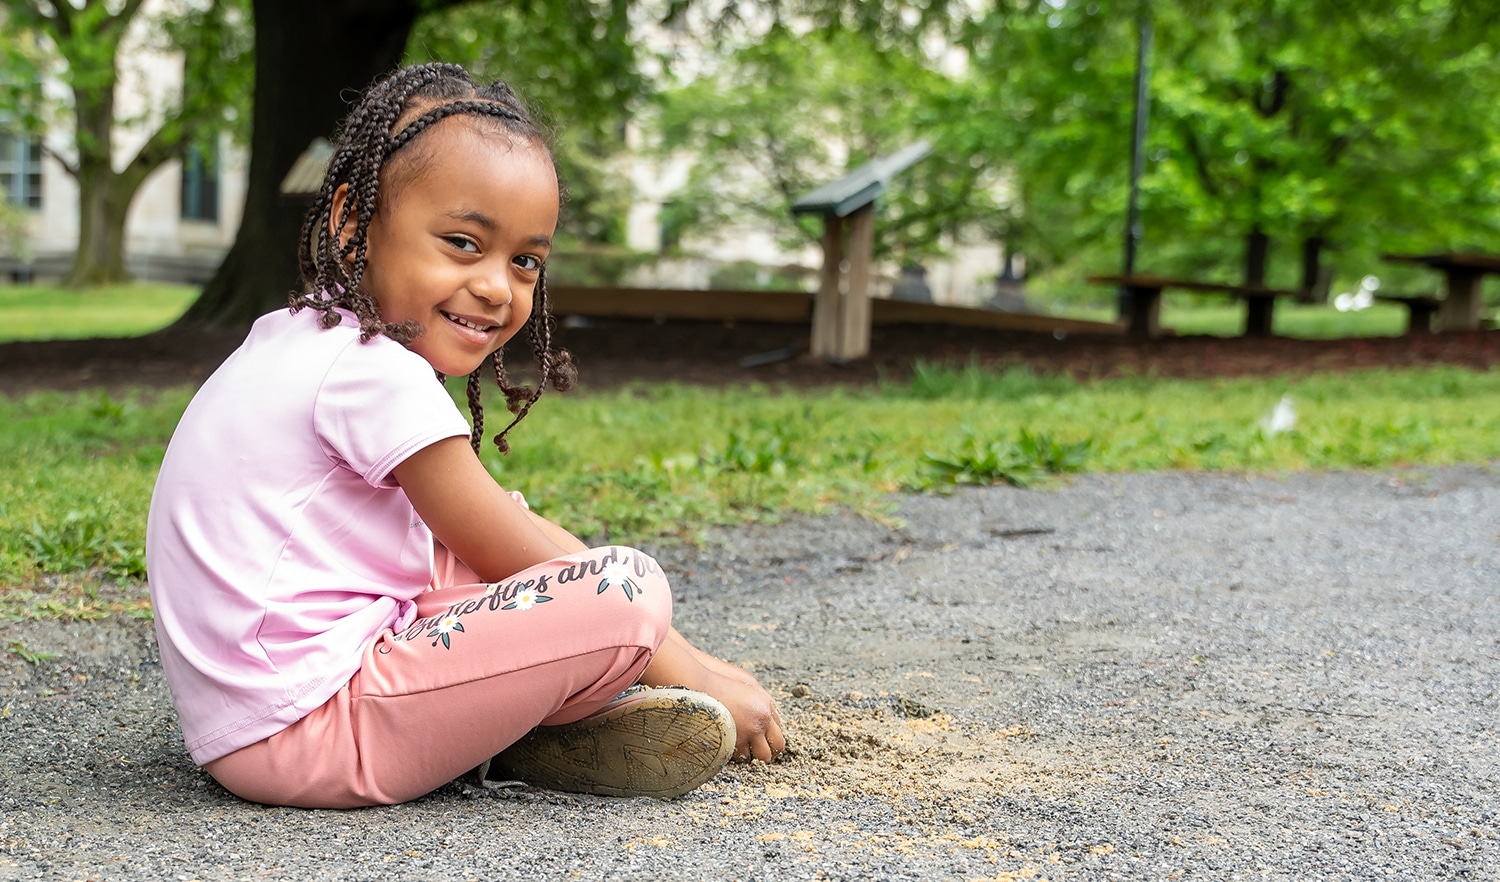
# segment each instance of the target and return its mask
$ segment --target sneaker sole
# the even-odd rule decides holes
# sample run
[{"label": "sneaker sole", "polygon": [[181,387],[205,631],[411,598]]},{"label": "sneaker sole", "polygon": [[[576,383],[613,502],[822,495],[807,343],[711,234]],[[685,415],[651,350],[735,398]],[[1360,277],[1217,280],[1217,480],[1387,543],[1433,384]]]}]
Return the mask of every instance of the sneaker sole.
[{"label": "sneaker sole", "polygon": [[494,758],[491,777],[497,772],[546,789],[614,796],[672,798],[690,792],[717,774],[730,759],[736,739],[733,718],[721,702],[701,693],[670,687],[646,690],[597,715],[569,725],[538,728]]}]

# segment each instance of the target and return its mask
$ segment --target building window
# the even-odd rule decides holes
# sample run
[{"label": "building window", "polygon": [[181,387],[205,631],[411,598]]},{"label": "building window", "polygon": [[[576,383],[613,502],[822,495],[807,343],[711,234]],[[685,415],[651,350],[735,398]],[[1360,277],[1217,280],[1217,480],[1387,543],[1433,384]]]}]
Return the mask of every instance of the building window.
[{"label": "building window", "polygon": [[181,201],[181,215],[183,219],[215,222],[219,221],[219,160],[217,148],[204,149],[195,145],[189,147],[184,155],[182,164]]},{"label": "building window", "polygon": [[0,185],[7,203],[31,209],[40,209],[42,205],[42,190],[41,141],[37,138],[29,138],[24,135],[0,132]]}]

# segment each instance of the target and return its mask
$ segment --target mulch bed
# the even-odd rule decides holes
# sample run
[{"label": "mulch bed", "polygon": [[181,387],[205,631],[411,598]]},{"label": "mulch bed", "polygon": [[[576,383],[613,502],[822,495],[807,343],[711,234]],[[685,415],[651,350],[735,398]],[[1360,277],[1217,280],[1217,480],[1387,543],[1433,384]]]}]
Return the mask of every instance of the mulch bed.
[{"label": "mulch bed", "polygon": [[[1080,377],[1147,375],[1171,377],[1262,376],[1442,364],[1485,370],[1500,361],[1500,331],[1317,341],[1186,336],[1141,343],[1114,337],[1048,335],[929,325],[877,327],[872,334],[872,357],[845,365],[828,365],[807,357],[807,327],[781,324],[678,321],[592,320],[583,326],[559,328],[560,342],[575,354],[582,388],[608,388],[631,382],[675,381],[708,385],[759,383],[805,388],[833,385],[861,385],[905,376],[916,361],[979,362],[987,366],[1025,365],[1039,372],[1064,372]],[[201,382],[241,340],[242,333],[173,331],[138,338],[8,343],[0,346],[0,391],[16,394],[45,389],[152,387]]]}]

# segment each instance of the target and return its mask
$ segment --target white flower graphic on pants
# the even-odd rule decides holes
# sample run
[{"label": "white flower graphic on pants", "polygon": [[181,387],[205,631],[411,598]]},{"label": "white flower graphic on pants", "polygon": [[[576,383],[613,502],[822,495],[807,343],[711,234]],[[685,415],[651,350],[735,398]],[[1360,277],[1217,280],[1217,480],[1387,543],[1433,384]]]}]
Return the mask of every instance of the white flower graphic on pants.
[{"label": "white flower graphic on pants", "polygon": [[612,561],[603,566],[603,578],[598,587],[596,594],[602,594],[612,586],[619,585],[624,592],[628,600],[633,601],[635,592],[640,590],[630,578],[630,569],[625,561]]}]

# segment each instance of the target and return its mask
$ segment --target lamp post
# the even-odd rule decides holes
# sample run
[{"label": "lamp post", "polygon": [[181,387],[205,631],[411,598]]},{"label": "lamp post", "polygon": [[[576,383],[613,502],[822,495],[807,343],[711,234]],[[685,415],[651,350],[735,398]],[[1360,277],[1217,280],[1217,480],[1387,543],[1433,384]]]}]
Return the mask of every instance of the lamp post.
[{"label": "lamp post", "polygon": [[[1143,172],[1145,145],[1149,115],[1149,77],[1148,58],[1152,35],[1152,26],[1144,1],[1138,10],[1138,46],[1132,142],[1123,273],[1127,277],[1133,274],[1137,248],[1143,233],[1140,222],[1138,208],[1139,180]],[[1117,304],[1120,318],[1124,318],[1130,314],[1131,291],[1128,283],[1120,287]]]}]

